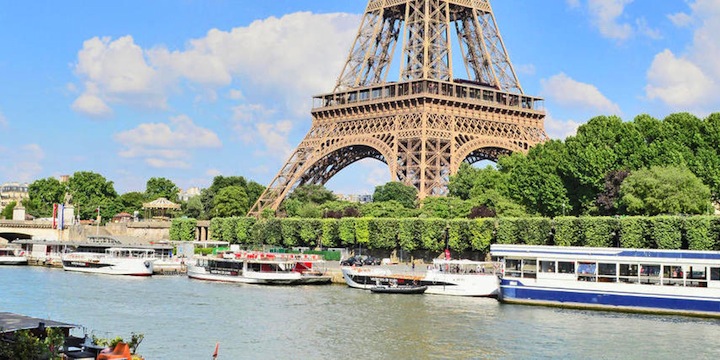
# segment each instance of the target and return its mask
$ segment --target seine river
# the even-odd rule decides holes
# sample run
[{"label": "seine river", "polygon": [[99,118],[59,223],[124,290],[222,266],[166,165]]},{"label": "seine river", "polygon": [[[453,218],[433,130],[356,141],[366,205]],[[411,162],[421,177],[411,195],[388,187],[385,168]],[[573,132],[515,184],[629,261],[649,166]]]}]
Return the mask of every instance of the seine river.
[{"label": "seine river", "polygon": [[180,276],[157,276],[150,278],[119,277],[74,273],[39,267],[1,267],[0,272],[0,310],[83,325],[87,332],[104,337],[129,336],[131,332],[145,333],[145,339],[138,351],[148,359],[211,359],[216,343],[219,343],[219,359],[562,359],[720,359],[720,320],[573,310],[500,304],[493,299],[466,298],[426,295],[398,295],[376,294],[339,285],[294,287],[269,287],[203,282]]}]

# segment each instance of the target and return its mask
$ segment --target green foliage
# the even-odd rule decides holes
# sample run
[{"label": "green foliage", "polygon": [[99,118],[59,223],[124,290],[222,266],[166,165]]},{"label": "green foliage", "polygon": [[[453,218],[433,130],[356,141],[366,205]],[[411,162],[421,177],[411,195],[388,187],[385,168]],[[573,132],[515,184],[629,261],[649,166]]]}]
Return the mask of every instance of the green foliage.
[{"label": "green foliage", "polygon": [[222,222],[225,220],[222,218],[214,218],[210,220],[209,231],[209,238],[213,240],[221,241],[225,239],[222,238],[223,234],[221,230],[222,228]]},{"label": "green foliage", "polygon": [[519,243],[522,243],[530,245],[546,245],[550,243],[550,238],[552,234],[552,221],[548,218],[518,218],[514,220]]},{"label": "green foliage", "polygon": [[236,227],[238,220],[239,222],[239,217],[232,217],[228,218],[223,218],[221,222],[220,221],[221,226],[220,231],[222,234],[222,239],[229,242],[233,243],[237,243],[237,231]]},{"label": "green foliage", "polygon": [[652,248],[651,241],[649,240],[650,222],[649,218],[645,217],[634,216],[632,217],[622,217],[619,219],[620,237],[620,246],[623,248]]},{"label": "green foliage", "polygon": [[322,226],[321,243],[323,247],[334,247],[338,246],[339,242],[339,225],[338,220],[334,219],[322,219],[321,222]]},{"label": "green foliage", "polygon": [[332,192],[321,185],[315,184],[307,184],[296,187],[288,196],[288,200],[295,199],[303,204],[312,203],[319,205],[329,201],[333,201],[337,200],[336,196]]},{"label": "green foliage", "polygon": [[45,338],[41,340],[28,330],[21,330],[14,333],[14,341],[10,342],[0,341],[0,359],[26,360],[45,359],[61,359],[60,350],[64,342],[64,336],[61,329],[51,328],[46,328]]},{"label": "green foliage", "polygon": [[463,252],[472,246],[468,240],[470,237],[470,224],[474,221],[465,219],[454,219],[447,222],[448,230],[448,246],[452,251],[459,252]]},{"label": "green foliage", "polygon": [[119,196],[117,199],[117,204],[120,211],[126,212],[130,214],[134,214],[136,210],[140,216],[143,212],[143,205],[146,201],[145,194],[138,192],[129,192]]},{"label": "green foliage", "polygon": [[295,216],[302,218],[310,218],[317,219],[322,217],[322,211],[321,206],[314,203],[305,203],[300,205],[296,212]]},{"label": "green foliage", "polygon": [[581,219],[574,217],[566,216],[568,217],[556,217],[554,220],[554,245],[561,246],[581,246],[584,242],[584,235],[582,229]]},{"label": "green foliage", "polygon": [[468,164],[463,162],[456,174],[451,176],[448,184],[449,196],[456,197],[465,200],[478,196],[483,192],[490,190],[505,193],[505,186],[507,182],[507,175],[490,166],[480,169],[475,168]]},{"label": "green foliage", "polygon": [[716,241],[713,237],[713,219],[716,217],[710,216],[693,216],[685,219],[683,226],[688,245],[688,249],[695,250],[714,250]]},{"label": "green foliage", "polygon": [[400,218],[415,217],[416,212],[415,209],[409,209],[405,207],[399,202],[395,200],[389,200],[391,201],[373,202],[360,205],[360,211],[363,217],[390,218]]},{"label": "green foliage", "polygon": [[373,196],[373,202],[382,202],[394,200],[396,201],[406,208],[415,208],[415,202],[418,192],[414,186],[404,184],[400,182],[394,181],[376,187]]},{"label": "green foliage", "polygon": [[235,236],[238,243],[242,244],[246,244],[250,242],[251,236],[251,231],[253,226],[256,221],[256,219],[252,217],[242,217],[238,219],[236,225],[236,232]]},{"label": "green foliage", "polygon": [[320,235],[322,231],[322,224],[320,219],[305,219],[300,222],[300,229],[299,233],[301,241],[303,246],[316,247],[320,245]]},{"label": "green foliage", "polygon": [[421,247],[421,237],[423,226],[423,221],[419,219],[409,218],[404,219],[400,219],[398,225],[398,244],[400,248],[406,251],[413,251]]},{"label": "green foliage", "polygon": [[619,203],[620,207],[628,214],[647,215],[672,214],[703,214],[707,212],[710,199],[710,190],[692,172],[685,168],[673,167],[653,167],[648,170],[641,170],[631,173],[624,181],[621,186],[621,197]]},{"label": "green foliage", "polygon": [[370,219],[368,223],[369,229],[369,237],[370,239],[368,247],[372,249],[395,249],[397,246],[397,241],[399,226],[399,220],[395,219]]},{"label": "green foliage", "polygon": [[660,249],[680,249],[682,244],[682,218],[673,216],[659,216],[651,218],[652,229],[651,227],[651,238],[655,240],[655,245]]},{"label": "green foliage", "polygon": [[[250,183],[243,176],[232,176],[228,177],[220,176],[216,176],[213,180],[212,185],[208,188],[202,190],[200,197],[203,207],[202,214],[203,218],[211,218],[217,216],[244,216],[249,208],[257,199],[264,188],[260,185],[251,181]],[[227,207],[218,212],[215,209],[215,198],[222,189],[234,186],[242,188],[245,195],[240,198],[233,200],[231,196],[229,199],[222,199],[221,202]],[[245,213],[239,210],[245,208]],[[237,193],[237,190],[232,191]]]},{"label": "green foliage", "polygon": [[356,218],[343,218],[339,219],[338,226],[339,237],[340,241],[340,245],[345,246],[351,246],[356,244],[355,228]]},{"label": "green foliage", "polygon": [[197,225],[197,219],[188,219],[178,218],[172,220],[171,226],[169,232],[170,240],[188,241],[192,241],[196,239]]},{"label": "green foliage", "polygon": [[219,190],[214,198],[213,209],[213,215],[220,217],[243,216],[247,213],[249,208],[248,197],[243,187],[237,186],[229,186]]},{"label": "green foliage", "polygon": [[431,218],[453,219],[456,218],[467,218],[472,207],[471,202],[461,200],[461,199],[453,197],[444,197],[430,196],[422,200],[422,205],[420,209],[420,217]]},{"label": "green foliage", "polygon": [[16,205],[17,205],[16,201],[11,201],[3,210],[0,216],[1,217],[5,219],[12,219],[13,217],[13,211]]},{"label": "green foliage", "polygon": [[477,193],[473,190],[472,200],[469,200],[473,206],[478,205],[483,205],[496,212],[496,217],[521,217],[528,216],[523,206],[515,203],[515,202],[506,196],[502,195],[499,191],[490,189],[492,190],[487,190]]},{"label": "green foliage", "polygon": [[496,239],[497,243],[502,244],[515,244],[519,241],[518,237],[518,233],[517,218],[499,218],[497,224],[496,235]]},{"label": "green foliage", "polygon": [[614,245],[616,235],[620,232],[620,227],[619,220],[611,217],[583,217],[581,219],[584,242],[583,246],[594,247],[613,247]]},{"label": "green foliage", "polygon": [[472,219],[469,225],[469,238],[472,249],[484,253],[488,253],[489,251],[490,245],[494,237],[496,226],[496,219],[488,218]]},{"label": "green foliage", "polygon": [[[26,208],[27,213],[37,217],[50,217],[52,214],[53,204],[58,203],[62,203],[67,189],[66,185],[61,183],[56,178],[47,178],[34,181],[28,186],[28,193],[29,199],[23,202],[23,204]],[[87,206],[91,205],[83,205]]]},{"label": "green foliage", "polygon": [[264,219],[255,223],[262,226],[262,236],[257,238],[259,240],[263,243],[269,245],[280,245],[282,242],[282,237],[281,220],[276,218],[269,219]]},{"label": "green foliage", "polygon": [[368,218],[357,218],[354,224],[355,226],[355,238],[357,244],[368,245],[370,242],[369,236],[370,237],[369,225],[370,219]]},{"label": "green foliage", "polygon": [[184,215],[188,217],[193,218],[199,219],[203,217],[203,208],[200,196],[194,196],[189,198],[187,202],[182,203],[182,208]]},{"label": "green foliage", "polygon": [[176,201],[179,193],[179,188],[171,180],[164,178],[158,178],[152,177],[147,181],[146,185],[145,196],[147,200],[152,201],[162,197],[167,199],[171,201]]},{"label": "green foliage", "polygon": [[73,198],[73,202],[75,209],[79,214],[81,219],[93,219],[97,214],[97,208],[100,208],[100,214],[103,219],[111,219],[114,215],[118,213],[118,206],[115,201],[118,196],[116,192],[112,181],[107,181],[102,175],[91,172],[81,172],[74,173],[70,178],[67,184],[69,191]]},{"label": "green foliage", "polygon": [[283,245],[286,247],[294,247],[300,245],[300,229],[301,223],[305,221],[300,219],[294,218],[289,218],[281,220],[281,233],[283,241]]},{"label": "green foliage", "polygon": [[449,234],[446,232],[447,226],[447,221],[443,219],[423,219],[424,227],[421,235],[422,243],[422,247],[427,250],[434,252],[442,251],[445,247],[445,243],[446,239]]}]

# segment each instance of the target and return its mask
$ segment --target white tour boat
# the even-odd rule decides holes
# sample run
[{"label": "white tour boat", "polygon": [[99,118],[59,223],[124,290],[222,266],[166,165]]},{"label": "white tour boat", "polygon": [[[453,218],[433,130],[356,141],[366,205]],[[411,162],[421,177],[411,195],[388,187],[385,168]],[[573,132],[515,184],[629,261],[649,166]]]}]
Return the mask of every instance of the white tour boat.
[{"label": "white tour boat", "polygon": [[149,276],[153,274],[154,250],[150,249],[134,248],[107,248],[104,253],[82,252],[75,252],[66,254],[62,256],[62,261],[63,269],[67,271],[74,271],[92,273],[116,275]]},{"label": "white tour boat", "polygon": [[568,247],[493,244],[491,248],[491,255],[505,262],[505,272],[501,281],[499,299],[505,302],[626,311],[712,316],[720,316],[720,252],[710,251]]},{"label": "white tour boat", "polygon": [[284,285],[301,284],[303,275],[295,270],[296,261],[271,253],[242,252],[234,254],[223,254],[218,257],[196,257],[188,267],[187,274],[189,278],[202,280],[271,285]]},{"label": "white tour boat", "polygon": [[501,263],[482,261],[476,261],[464,259],[435,259],[432,266],[426,273],[425,277],[421,280],[420,284],[429,286],[425,294],[434,294],[459,296],[492,297],[497,296],[499,289],[499,285],[502,265]]},{"label": "white tour boat", "polygon": [[386,268],[342,267],[341,271],[346,282],[350,287],[369,290],[377,286],[385,286],[394,284],[407,285],[427,286],[426,294],[486,297],[496,296],[498,292],[501,263],[466,260],[467,259],[456,260],[436,259],[423,276],[411,274],[394,273]]},{"label": "white tour boat", "polygon": [[28,261],[27,257],[25,255],[24,251],[18,248],[4,247],[0,249],[0,265],[27,265]]}]

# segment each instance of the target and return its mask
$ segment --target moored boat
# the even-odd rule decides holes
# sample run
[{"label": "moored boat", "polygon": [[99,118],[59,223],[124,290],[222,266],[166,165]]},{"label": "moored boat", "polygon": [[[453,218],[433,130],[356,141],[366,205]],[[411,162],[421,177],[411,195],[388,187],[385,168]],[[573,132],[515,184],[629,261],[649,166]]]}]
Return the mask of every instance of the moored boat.
[{"label": "moored boat", "polygon": [[374,293],[400,294],[421,294],[425,293],[429,286],[424,285],[410,284],[402,285],[392,284],[390,285],[378,285],[370,288],[370,291]]},{"label": "moored boat", "polygon": [[341,271],[346,282],[350,287],[368,290],[376,286],[389,286],[393,284],[404,285],[416,283],[422,286],[427,286],[425,293],[429,294],[463,296],[490,297],[497,295],[499,287],[499,276],[502,265],[500,263],[468,260],[454,260],[436,259],[423,276],[412,274],[394,273],[386,268],[342,267]]},{"label": "moored boat", "polygon": [[499,299],[504,302],[625,311],[679,314],[720,317],[720,252],[710,251],[602,248],[566,247],[495,244],[491,246],[491,255],[505,262],[505,272],[501,281]]},{"label": "moored boat", "polygon": [[294,270],[297,261],[279,257],[273,253],[242,252],[233,254],[222,254],[216,257],[196,257],[188,267],[187,274],[189,278],[202,280],[241,283],[273,285],[290,285],[302,283],[302,274]]},{"label": "moored boat", "polygon": [[2,247],[0,250],[0,265],[28,265],[28,260],[24,253],[21,249],[9,247]]},{"label": "moored boat", "polygon": [[502,263],[483,261],[476,261],[465,259],[435,259],[431,268],[427,271],[425,276],[420,283],[428,286],[427,294],[480,297],[492,297],[497,296],[499,289],[499,276],[501,275]]},{"label": "moored boat", "polygon": [[62,265],[64,270],[91,273],[114,275],[149,276],[153,275],[153,264],[155,260],[153,249],[129,248],[107,248],[104,253],[84,252],[75,252],[62,255]]}]

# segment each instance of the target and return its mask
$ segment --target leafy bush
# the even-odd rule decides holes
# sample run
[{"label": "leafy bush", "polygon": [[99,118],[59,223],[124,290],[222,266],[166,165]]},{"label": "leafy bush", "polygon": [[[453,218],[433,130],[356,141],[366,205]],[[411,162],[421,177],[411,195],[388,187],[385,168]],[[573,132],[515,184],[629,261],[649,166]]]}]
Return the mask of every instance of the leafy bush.
[{"label": "leafy bush", "polygon": [[715,246],[715,240],[713,237],[712,225],[713,216],[695,216],[686,218],[683,224],[685,235],[687,241],[688,249],[695,250],[713,250]]},{"label": "leafy bush", "polygon": [[338,245],[339,236],[338,227],[338,221],[335,219],[329,218],[331,219],[324,219],[321,221],[322,225],[322,229],[321,240],[322,246],[327,247],[334,247]]},{"label": "leafy bush", "polygon": [[584,241],[582,229],[580,221],[577,217],[556,217],[554,220],[554,245],[561,246],[580,246]]},{"label": "leafy bush", "polygon": [[399,228],[399,219],[371,219],[369,222],[369,233],[370,235],[369,248],[374,249],[395,249],[397,245],[397,240]]},{"label": "leafy bush", "polygon": [[413,251],[420,248],[421,242],[421,237],[424,221],[414,218],[409,218],[407,219],[400,219],[398,226],[398,244],[402,250],[409,251]]},{"label": "leafy bush", "polygon": [[435,252],[443,250],[445,245],[445,241],[447,234],[445,233],[446,229],[447,221],[443,219],[423,219],[424,224],[421,235],[423,249]]},{"label": "leafy bush", "polygon": [[356,243],[355,228],[355,224],[356,218],[340,218],[338,225],[338,229],[340,244],[344,246],[351,246]]},{"label": "leafy bush", "polygon": [[615,239],[619,230],[619,224],[617,219],[610,217],[582,217],[581,221],[584,240],[584,246],[593,247],[613,247]]},{"label": "leafy bush", "polygon": [[654,239],[656,247],[660,249],[680,249],[682,245],[681,218],[674,216],[659,216],[650,218],[652,226],[651,231],[652,239]]},{"label": "leafy bush", "polygon": [[552,221],[548,218],[537,218],[519,218],[515,221],[518,238],[516,243],[522,243],[530,245],[545,245],[549,244],[552,233]]},{"label": "leafy bush", "polygon": [[171,224],[170,231],[169,235],[171,240],[188,241],[192,241],[196,239],[197,225],[197,219],[182,219],[173,219]]},{"label": "leafy bush", "polygon": [[496,232],[496,240],[498,244],[517,244],[519,243],[517,227],[517,218],[512,218],[508,217],[506,218],[501,218],[498,220]]},{"label": "leafy bush", "polygon": [[496,220],[492,218],[479,218],[471,221],[469,224],[469,236],[471,248],[476,251],[480,251],[488,254],[490,245],[494,237],[494,233],[496,226]]},{"label": "leafy bush", "polygon": [[462,252],[466,250],[472,246],[469,241],[470,235],[470,226],[471,220],[463,219],[454,219],[448,221],[449,233],[448,247],[452,250],[458,252]]},{"label": "leafy bush", "polygon": [[619,220],[620,237],[619,239],[621,248],[647,248],[651,247],[648,239],[649,225],[649,221],[647,217],[633,216],[635,217],[621,217]]}]

